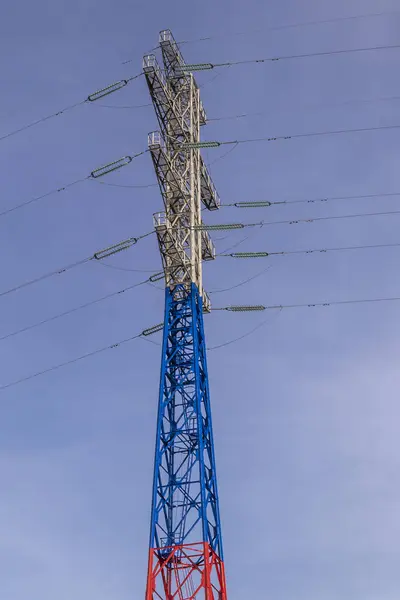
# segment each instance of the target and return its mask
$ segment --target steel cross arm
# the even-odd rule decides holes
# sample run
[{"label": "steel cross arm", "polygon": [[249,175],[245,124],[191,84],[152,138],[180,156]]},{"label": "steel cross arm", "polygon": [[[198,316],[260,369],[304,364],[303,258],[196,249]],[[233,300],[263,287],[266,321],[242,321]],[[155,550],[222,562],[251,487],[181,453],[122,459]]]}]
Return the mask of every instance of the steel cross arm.
[{"label": "steel cross arm", "polygon": [[146,55],[143,60],[143,69],[151,97],[155,109],[158,122],[164,135],[169,134],[171,128],[177,137],[180,136],[183,140],[188,141],[190,137],[190,123],[182,112],[178,98],[173,98],[173,92],[168,85],[164,75],[160,68],[155,55]]},{"label": "steel cross arm", "polygon": [[[165,30],[160,33],[160,43],[165,70],[172,89],[176,92],[180,90],[185,81],[189,81],[190,75],[182,71],[181,67],[185,65],[184,59],[175,40],[171,31],[169,30]],[[201,101],[199,109],[200,115],[200,125],[206,124],[207,119],[205,111]],[[195,86],[197,90],[197,85],[194,79]]]}]

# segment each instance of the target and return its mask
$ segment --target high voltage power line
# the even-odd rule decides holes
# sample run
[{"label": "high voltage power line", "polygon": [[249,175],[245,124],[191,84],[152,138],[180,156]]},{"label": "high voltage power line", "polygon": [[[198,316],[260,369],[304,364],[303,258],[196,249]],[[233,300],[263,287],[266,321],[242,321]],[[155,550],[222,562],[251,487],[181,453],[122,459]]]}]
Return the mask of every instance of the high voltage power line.
[{"label": "high voltage power line", "polygon": [[268,265],[268,266],[264,268],[260,271],[254,275],[243,280],[238,283],[231,286],[209,291],[210,295],[227,292],[247,284],[256,279],[260,277],[272,268],[272,265]]},{"label": "high voltage power line", "polygon": [[[400,48],[399,44],[300,54],[213,64],[207,63],[182,66],[181,71],[207,70],[222,67],[245,64],[272,62],[279,60],[299,59],[312,57],[386,50]],[[295,138],[354,133],[400,128],[400,124],[376,127],[305,133],[287,136],[267,137],[217,142],[200,142],[197,147],[212,147],[269,141],[286,140]],[[149,150],[131,156],[127,156],[93,171],[89,176],[76,180],[56,189],[3,211],[0,216],[4,215],[54,194],[58,193],[87,180],[97,180],[102,176],[129,164],[132,160]],[[140,74],[117,82],[90,95],[84,100],[23,127],[0,138],[0,141],[87,102],[94,102],[121,89],[142,75]],[[356,218],[399,214],[400,211],[385,211],[387,212],[365,213],[350,215],[339,215],[306,219],[240,224],[202,226],[206,230],[212,228],[216,229],[253,227],[280,224],[291,224],[321,220]],[[255,208],[280,204],[291,204],[303,202],[323,202],[331,200],[358,198],[371,198],[381,196],[398,196],[398,192],[360,196],[347,196],[302,200],[238,202],[224,205],[239,208]],[[272,255],[301,254],[356,250],[371,248],[395,247],[400,244],[381,244],[383,245],[316,249],[267,253],[239,253],[221,254],[235,258],[254,258]],[[62,317],[144,284],[155,281],[151,278],[64,312],[1,337],[1,341],[20,333]],[[50,272],[0,293],[0,297],[64,272],[94,259],[100,260],[111,254],[95,255]],[[131,239],[104,250],[113,253],[120,251],[114,249],[122,244],[130,243],[119,249],[125,249],[152,232],[138,238]],[[155,184],[129,186],[99,181],[100,183],[117,187],[132,187],[141,188],[157,186]],[[361,18],[368,16],[378,16],[383,13],[374,14],[340,19]],[[105,263],[103,265],[113,268],[121,268]],[[247,115],[238,115],[230,118],[241,118]],[[185,143],[181,148],[185,150]],[[145,107],[140,105],[135,108]],[[186,144],[188,150],[190,144]]]},{"label": "high voltage power line", "polygon": [[[328,130],[295,134],[275,136],[269,136],[254,138],[248,138],[236,140],[220,141],[215,141],[213,140],[201,142],[201,148],[217,148],[221,146],[263,142],[268,142],[301,138],[317,137],[333,135],[368,132],[384,130],[400,129],[400,124],[395,124],[393,125],[386,125],[373,127],[355,128],[349,128],[337,130]],[[190,149],[190,144],[184,144],[182,149]]]},{"label": "high voltage power line", "polygon": [[[129,248],[142,239],[154,233],[154,230],[141,236],[129,238],[118,243],[81,260],[66,265],[48,272],[40,276],[17,285],[0,293],[0,298],[22,289],[73,269],[94,260],[99,261]],[[361,213],[346,215],[335,215],[292,220],[270,221],[261,221],[257,223],[238,223],[209,225],[205,224],[201,226],[201,230],[238,230],[248,228],[254,228],[267,226],[292,224],[309,223],[319,221],[336,220],[395,215],[400,214],[400,210],[395,211],[381,211],[373,213]],[[106,266],[126,271],[139,271],[136,269],[123,268],[107,264]],[[227,251],[225,251],[220,255],[224,255]],[[239,244],[246,240],[242,240]]]},{"label": "high voltage power line", "polygon": [[[400,247],[400,243],[303,249],[298,250],[216,253],[209,231],[236,230],[274,225],[400,214],[400,210],[253,223],[203,224],[201,205],[211,210],[219,209],[219,197],[200,149],[226,145],[233,150],[240,144],[308,137],[400,128],[398,125],[218,142],[200,142],[200,125],[205,124],[204,111],[196,81],[188,72],[244,64],[396,48],[400,45],[316,53],[219,64],[185,65],[171,32],[167,30],[160,35],[165,75],[154,85],[158,73],[152,57],[145,59],[144,72],[160,127],[160,133],[149,134],[149,146],[165,209],[154,217],[154,230],[142,236],[128,239],[98,251],[92,256],[0,293],[0,297],[90,261],[112,268],[119,268],[101,261],[136,244],[140,240],[156,232],[163,267],[163,271],[152,275],[146,279],[4,335],[1,342],[139,287],[165,279],[165,321],[127,337],[6,383],[0,386],[3,391],[139,339],[146,340],[163,329],[163,343],[156,442],[149,559],[146,598],[161,597],[163,585],[166,598],[175,597],[177,588],[181,597],[195,597],[203,587],[207,597],[216,591],[221,600],[227,598],[225,580],[210,410],[203,315],[214,310],[238,314],[260,312],[279,315],[284,310],[341,306],[399,303],[400,296],[365,297],[309,303],[227,305],[212,309],[209,297],[203,285],[202,262],[222,255],[235,259],[267,258],[273,256],[353,251]],[[94,171],[85,179],[96,180],[131,163],[136,156],[125,156]],[[229,204],[236,208],[261,208],[305,200],[279,202],[246,201]],[[100,90],[85,100],[91,102],[125,87],[134,77]],[[263,325],[265,321],[246,334],[209,349],[221,348],[251,335]],[[269,266],[261,272],[237,285],[244,285],[268,270]],[[59,192],[84,180],[79,180],[46,195]],[[176,76],[176,64],[182,66],[180,75]],[[181,574],[182,556],[185,563],[185,572]],[[201,547],[197,554],[192,545]],[[322,202],[328,199],[316,199],[312,202]]]},{"label": "high voltage power line", "polygon": [[134,269],[131,268],[118,266],[113,264],[107,263],[103,260],[97,263],[98,264],[104,267],[109,268],[120,271],[130,272],[141,273],[153,273],[157,270],[155,268],[151,269],[138,269],[134,268]]},{"label": "high voltage power line", "polygon": [[[400,191],[396,192],[383,192],[371,194],[361,194],[337,196],[326,196],[315,198],[294,199],[280,200],[276,201],[272,200],[241,201],[230,203],[221,203],[220,208],[230,207],[235,208],[260,208],[278,205],[285,205],[303,203],[319,203],[323,202],[344,200],[363,199],[371,199],[383,197],[396,197],[400,196]],[[158,187],[158,184],[133,185],[127,184],[118,184],[102,181],[98,181],[98,183],[108,186],[131,189],[136,188],[143,188]]]},{"label": "high voltage power line", "polygon": [[163,276],[163,273],[155,273],[145,280],[136,283],[87,302],[80,305],[57,314],[32,324],[11,332],[0,337],[0,342],[44,325],[89,307],[93,306],[113,297],[116,297],[134,289],[149,283],[160,280]]},{"label": "high voltage power line", "polygon": [[[163,279],[163,272],[156,272],[146,279],[118,290],[99,297],[35,323],[13,331],[0,337],[0,342],[59,319],[114,297],[118,297],[126,292],[147,284],[152,284]],[[279,256],[301,254],[326,253],[344,251],[350,251],[367,249],[371,250],[400,247],[400,243],[389,243],[385,244],[367,245],[337,247],[333,248],[317,248],[298,250],[294,250],[271,252],[250,252],[226,254],[222,253],[217,256],[221,256],[239,259],[243,259],[266,258],[270,256]],[[225,289],[215,290],[209,293],[215,294],[233,289],[241,286],[260,276],[269,270],[272,266],[269,266],[257,274],[237,284]],[[35,280],[36,281],[43,280],[43,278]],[[56,271],[58,273],[63,271]]]},{"label": "high voltage power line", "polygon": [[330,301],[306,303],[280,304],[278,305],[232,305],[218,308],[218,307],[213,308],[213,311],[226,311],[239,313],[246,312],[255,312],[269,310],[277,310],[299,308],[309,308],[324,307],[344,305],[350,305],[372,303],[378,303],[394,301],[400,301],[400,297],[394,297],[387,297],[368,299],[353,299],[337,301]]},{"label": "high voltage power line", "polygon": [[[271,314],[268,317],[262,321],[245,333],[230,340],[207,348],[207,350],[211,351],[229,346],[250,336],[263,327],[266,323],[270,321]],[[277,318],[281,313],[281,309],[274,314]]]},{"label": "high voltage power line", "polygon": [[[261,221],[254,223],[203,224],[195,229],[206,231],[237,231],[245,229],[254,229],[278,225],[291,225],[309,223],[309,224],[320,221],[340,220],[371,217],[400,215],[400,210],[392,211],[380,211],[372,213],[360,213],[345,215],[335,215],[297,219],[274,221]],[[151,272],[155,269],[147,269],[145,270],[119,266],[101,262],[102,266],[122,271],[131,272]],[[236,243],[229,249],[224,250],[219,256],[224,256],[232,249],[247,241],[251,237],[250,235]],[[67,269],[63,269],[60,271],[55,271],[45,275],[40,278],[46,278],[63,271]],[[138,240],[154,233],[154,230],[138,238],[132,238]],[[86,262],[97,257],[93,256],[83,260]],[[22,284],[22,287],[38,281],[34,280],[26,284]],[[375,247],[385,247],[385,244]],[[69,267],[73,268],[75,264]],[[5,293],[15,290],[13,289]],[[389,246],[394,246],[390,243]],[[364,249],[364,246],[359,247]]]},{"label": "high voltage power line", "polygon": [[3,297],[19,290],[50,278],[56,275],[64,273],[76,267],[84,264],[92,260],[94,257],[90,257],[74,262],[55,270],[46,273],[38,277],[17,285],[2,292],[0,292],[0,297]]},{"label": "high voltage power line", "polygon": [[318,221],[339,220],[355,218],[359,218],[394,215],[400,214],[400,210],[393,211],[382,211],[371,213],[361,213],[346,215],[336,215],[287,220],[273,221],[262,221],[254,223],[234,223],[210,225],[205,224],[201,226],[201,230],[210,231],[237,230],[248,228],[253,228],[278,225],[289,225],[305,223],[312,223]]},{"label": "high voltage power line", "polygon": [[[327,108],[336,108],[349,105],[353,105],[373,103],[386,102],[400,100],[400,96],[396,95],[388,96],[363,99],[352,99],[335,102],[328,102],[312,104],[300,104],[299,107],[302,111],[306,111]],[[246,112],[233,115],[220,116],[214,117],[207,117],[207,123],[228,120],[235,120],[250,117],[261,116],[272,113],[270,110],[268,111]],[[96,103],[95,105],[101,108],[133,110],[150,107],[153,105],[151,104],[135,105],[109,105]],[[283,112],[289,112],[289,109],[283,109]]]},{"label": "high voltage power line", "polygon": [[[254,312],[270,310],[284,310],[300,308],[307,308],[328,307],[344,305],[354,305],[396,302],[400,302],[400,297],[396,296],[391,297],[352,299],[347,300],[289,304],[269,305],[234,305],[217,308],[213,308],[213,311],[225,311],[238,313],[249,312]],[[104,352],[111,349],[116,348],[136,339],[149,336],[162,330],[163,324],[161,323],[153,327],[144,330],[140,333],[94,350],[74,358],[21,378],[7,384],[0,386],[0,392],[27,381],[60,369],[66,366],[76,363]]]},{"label": "high voltage power line", "polygon": [[276,56],[253,59],[249,59],[223,62],[224,63],[196,63],[183,65],[178,69],[182,72],[209,71],[218,68],[229,67],[242,65],[259,64],[288,60],[302,59],[316,57],[339,55],[361,53],[372,51],[377,51],[395,49],[400,49],[400,44],[386,44],[388,45],[362,47],[351,49],[344,49],[307,53],[287,55]]},{"label": "high voltage power line", "polygon": [[[201,70],[201,71],[233,66],[282,61],[287,60],[302,59],[314,57],[356,53],[394,49],[400,48],[400,44],[387,45],[366,47],[353,49],[347,49],[291,55],[286,55],[256,59],[242,60],[220,63],[201,63],[189,65],[183,65],[181,69],[183,72],[188,71]],[[94,102],[120,90],[143,75],[143,73],[139,73],[111,84],[91,94],[85,99],[68,106],[0,136],[0,142],[18,134],[53,118],[57,117],[85,104]]]},{"label": "high voltage power line", "polygon": [[17,129],[0,136],[0,141],[2,141],[18,134],[44,122],[61,115],[87,103],[95,102],[95,101],[123,88],[133,81],[144,75],[141,73],[116,82],[91,94],[85,99],[73,104],[53,113],[51,113],[41,118],[27,124]]},{"label": "high voltage power line", "polygon": [[92,255],[83,259],[48,272],[40,276],[17,285],[2,292],[0,292],[0,298],[30,286],[71,270],[77,267],[92,261],[101,261],[102,259],[118,253],[131,247],[139,241],[152,234],[153,231],[150,232],[138,237],[132,237],[118,243],[96,252]]},{"label": "high voltage power line", "polygon": [[135,189],[143,189],[155,187],[158,187],[158,184],[143,184],[139,185],[121,184],[112,183],[112,182],[99,181],[100,184],[112,187],[124,188]]},{"label": "high voltage power line", "polygon": [[90,176],[86,176],[88,177],[81,178],[74,181],[66,184],[63,186],[49,191],[45,193],[27,200],[19,204],[10,207],[0,212],[0,217],[5,216],[20,209],[37,202],[50,196],[64,191],[72,187],[89,179]]},{"label": "high voltage power line", "polygon": [[37,202],[50,196],[64,191],[76,185],[85,181],[98,181],[99,178],[116,170],[131,163],[135,159],[147,153],[147,149],[131,156],[127,155],[116,161],[114,161],[94,170],[88,175],[84,177],[65,184],[63,186],[59,187],[10,207],[0,212],[0,217],[5,216],[13,212]]},{"label": "high voltage power line", "polygon": [[231,203],[222,203],[220,207],[250,208],[255,208],[266,207],[274,205],[280,205],[304,203],[316,203],[341,200],[364,199],[372,199],[382,197],[396,197],[400,196],[400,192],[384,192],[380,193],[359,195],[329,196],[316,198],[296,199],[276,201],[258,200],[260,201],[247,201]]},{"label": "high voltage power line", "polygon": [[385,244],[351,246],[347,246],[328,248],[319,248],[300,250],[281,251],[271,252],[248,252],[226,253],[217,254],[218,256],[227,257],[238,259],[265,258],[272,256],[280,256],[300,254],[328,253],[333,252],[340,252],[357,250],[368,249],[376,249],[400,247],[400,243],[387,243]]},{"label": "high voltage power line", "polygon": [[[319,25],[358,20],[370,18],[375,18],[385,16],[395,16],[400,14],[400,11],[388,11],[384,12],[366,13],[352,16],[338,17],[327,19],[295,23],[291,24],[286,24],[275,26],[271,26],[244,31],[218,34],[193,39],[177,41],[178,45],[183,45],[220,39],[228,37],[230,38],[240,36],[253,35],[257,33],[265,33],[269,31],[276,31]],[[130,64],[134,59],[127,59],[121,63],[124,64]],[[152,51],[157,50],[158,46],[152,49]]]},{"label": "high voltage power line", "polygon": [[[399,124],[394,125],[348,129],[314,132],[281,136],[269,137],[251,138],[239,140],[217,141],[208,141],[202,142],[197,146],[200,148],[215,148],[226,145],[235,145],[251,143],[268,142],[301,138],[306,138],[345,134],[377,131],[384,130],[396,130],[400,128]],[[91,174],[85,177],[65,184],[61,187],[47,192],[43,194],[25,201],[9,208],[0,213],[0,217],[27,206],[40,200],[63,191],[77,184],[87,180],[96,180],[103,176],[108,174],[130,164],[133,160],[145,154],[149,150],[145,150],[130,156],[128,155],[121,158],[91,172]],[[190,144],[182,144],[182,150],[190,150]],[[149,184],[136,187],[152,187],[156,184]],[[113,184],[117,187],[132,187],[130,186],[122,186],[118,184]]]},{"label": "high voltage power line", "polygon": [[106,351],[120,346],[126,343],[134,340],[140,338],[143,334],[143,332],[135,335],[124,339],[117,342],[101,348],[95,350],[87,353],[75,358],[68,361],[63,362],[43,370],[19,379],[13,382],[0,386],[0,391],[13,387],[19,384],[59,369],[64,367],[81,361],[87,358],[97,355]]},{"label": "high voltage power line", "polygon": [[365,19],[386,16],[395,16],[400,14],[400,11],[387,11],[383,12],[367,13],[352,16],[340,17],[336,17],[328,19],[318,20],[271,26],[238,32],[225,33],[221,34],[217,34],[199,38],[187,40],[183,40],[177,43],[179,44],[188,44],[230,37],[253,35],[256,33],[264,33],[268,31],[279,31],[287,29],[291,29],[317,25],[327,24]]}]

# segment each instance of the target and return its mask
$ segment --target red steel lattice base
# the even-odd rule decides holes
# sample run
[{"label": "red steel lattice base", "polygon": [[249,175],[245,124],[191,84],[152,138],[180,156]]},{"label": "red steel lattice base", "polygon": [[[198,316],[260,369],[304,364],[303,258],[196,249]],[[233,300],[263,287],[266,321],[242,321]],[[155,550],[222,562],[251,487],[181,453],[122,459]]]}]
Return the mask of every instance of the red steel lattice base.
[{"label": "red steel lattice base", "polygon": [[227,600],[224,564],[212,549],[208,543],[197,543],[180,545],[150,550],[146,596],[146,600]]}]

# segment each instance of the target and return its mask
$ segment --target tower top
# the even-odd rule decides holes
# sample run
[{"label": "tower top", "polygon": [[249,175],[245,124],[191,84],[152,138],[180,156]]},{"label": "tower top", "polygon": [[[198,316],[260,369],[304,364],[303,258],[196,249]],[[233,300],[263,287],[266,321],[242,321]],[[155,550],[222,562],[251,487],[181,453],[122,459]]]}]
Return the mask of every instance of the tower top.
[{"label": "tower top", "polygon": [[201,101],[199,88],[193,75],[184,69],[185,62],[178,45],[170,30],[162,30],[159,39],[163,65],[161,68],[154,54],[146,55],[143,61],[143,69],[159,125],[160,131],[149,134],[149,147],[163,199],[165,212],[156,214],[154,219],[167,285],[172,289],[177,285],[184,284],[189,287],[194,282],[203,297],[203,302],[207,311],[209,303],[202,286],[202,261],[215,259],[215,251],[208,232],[202,229],[201,206],[209,210],[217,210],[220,205],[219,198],[201,154],[200,127],[206,124],[206,114]]}]

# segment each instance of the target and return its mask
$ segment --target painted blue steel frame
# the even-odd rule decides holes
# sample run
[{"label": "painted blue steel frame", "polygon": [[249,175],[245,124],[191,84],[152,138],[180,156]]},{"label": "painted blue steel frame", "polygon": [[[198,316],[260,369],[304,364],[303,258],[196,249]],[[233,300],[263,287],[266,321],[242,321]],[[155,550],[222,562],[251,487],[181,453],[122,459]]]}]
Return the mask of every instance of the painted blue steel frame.
[{"label": "painted blue steel frame", "polygon": [[164,327],[155,456],[150,541],[150,548],[159,549],[158,555],[168,554],[171,547],[196,542],[207,542],[223,561],[223,555],[212,426],[203,319],[202,300],[196,285],[192,283],[190,287],[178,284],[173,290],[166,288]]}]

